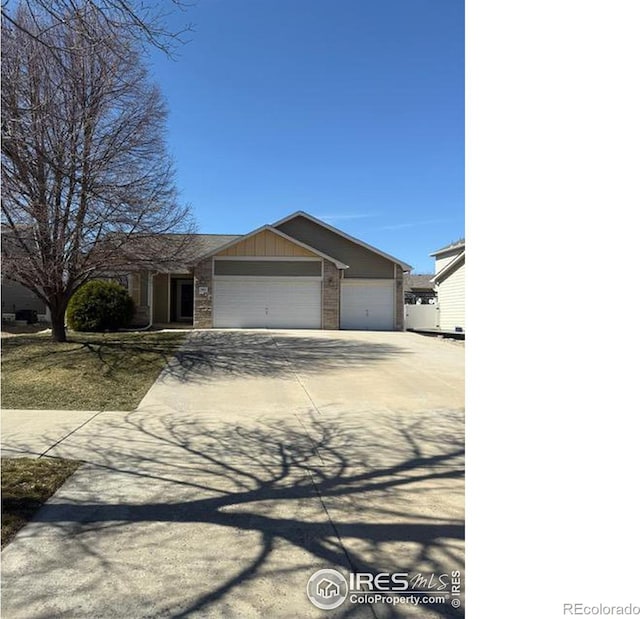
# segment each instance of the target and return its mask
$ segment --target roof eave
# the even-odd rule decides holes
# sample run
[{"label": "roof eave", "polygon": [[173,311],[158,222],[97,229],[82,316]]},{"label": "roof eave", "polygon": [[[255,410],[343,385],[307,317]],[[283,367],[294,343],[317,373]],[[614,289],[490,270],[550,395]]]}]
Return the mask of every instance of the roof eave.
[{"label": "roof eave", "polygon": [[439,255],[453,251],[460,250],[465,251],[465,243],[463,242],[457,244],[448,246],[444,248],[438,250],[428,255],[431,257],[435,257]]}]

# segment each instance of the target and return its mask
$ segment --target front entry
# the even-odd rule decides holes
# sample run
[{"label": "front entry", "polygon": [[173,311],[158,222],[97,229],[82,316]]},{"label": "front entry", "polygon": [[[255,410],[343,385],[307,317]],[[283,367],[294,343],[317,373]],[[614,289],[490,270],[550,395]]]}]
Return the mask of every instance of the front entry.
[{"label": "front entry", "polygon": [[193,322],[194,294],[194,285],[192,279],[182,279],[172,278],[172,289],[171,294],[172,298],[171,317],[172,321],[185,322]]}]

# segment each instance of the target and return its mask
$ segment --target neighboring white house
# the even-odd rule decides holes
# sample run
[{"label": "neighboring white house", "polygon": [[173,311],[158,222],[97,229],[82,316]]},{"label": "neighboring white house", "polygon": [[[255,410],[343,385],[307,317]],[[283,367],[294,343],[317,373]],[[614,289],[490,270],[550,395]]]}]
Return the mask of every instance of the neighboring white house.
[{"label": "neighboring white house", "polygon": [[444,331],[465,331],[465,241],[462,239],[431,254],[435,259],[435,275],[433,279],[438,297],[439,313],[439,328]]}]

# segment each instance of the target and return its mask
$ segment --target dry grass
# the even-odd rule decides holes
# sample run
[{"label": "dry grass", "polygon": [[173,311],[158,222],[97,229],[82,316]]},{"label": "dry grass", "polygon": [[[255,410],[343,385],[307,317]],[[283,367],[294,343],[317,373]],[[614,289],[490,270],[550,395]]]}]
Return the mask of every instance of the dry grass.
[{"label": "dry grass", "polygon": [[139,333],[85,334],[72,333],[67,343],[56,343],[47,335],[26,335],[4,338],[2,342],[2,407],[24,409],[109,410],[131,410],[135,408],[185,337],[183,332],[145,332]]},{"label": "dry grass", "polygon": [[73,461],[57,459],[2,458],[1,463],[2,509],[1,544],[3,548],[27,522],[31,519],[40,508],[56,491],[72,473],[77,470],[81,463]]},{"label": "dry grass", "polygon": [[1,333],[2,337],[9,337],[17,335],[25,334],[46,333],[51,331],[46,325],[39,324],[31,325],[17,325],[3,322]]}]

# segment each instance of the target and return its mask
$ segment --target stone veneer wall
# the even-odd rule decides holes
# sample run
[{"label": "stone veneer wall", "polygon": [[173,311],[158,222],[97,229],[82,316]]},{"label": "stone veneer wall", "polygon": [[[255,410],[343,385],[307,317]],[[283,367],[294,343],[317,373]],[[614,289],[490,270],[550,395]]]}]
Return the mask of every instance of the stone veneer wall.
[{"label": "stone veneer wall", "polygon": [[322,301],[322,329],[339,329],[339,304],[340,274],[338,269],[334,263],[324,259],[323,264]]},{"label": "stone veneer wall", "polygon": [[404,331],[404,280],[402,268],[398,265],[395,265],[395,299],[396,303],[395,314],[395,330],[400,331]]},{"label": "stone veneer wall", "polygon": [[[212,311],[213,299],[213,290],[212,273],[213,267],[212,258],[209,257],[203,260],[194,267],[194,319],[193,324],[194,328],[212,328],[213,324],[213,315]],[[199,294],[199,287],[207,287],[207,294]]]}]

